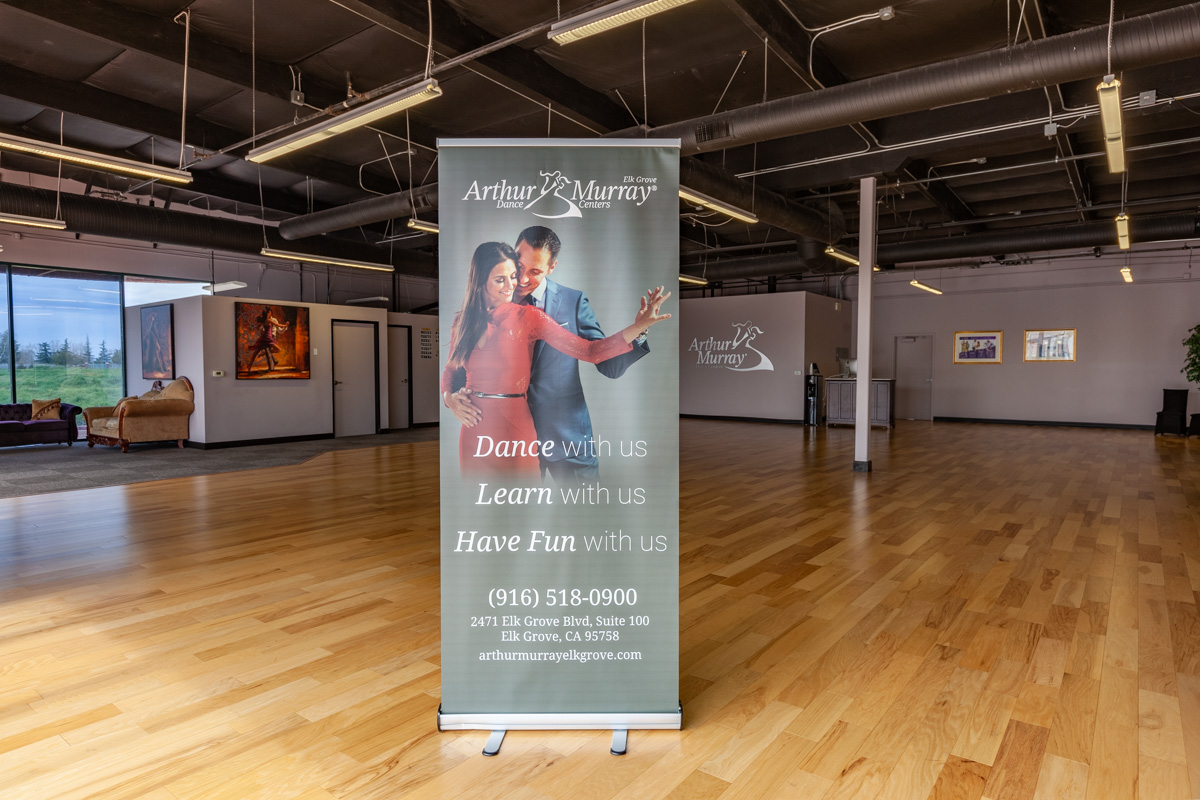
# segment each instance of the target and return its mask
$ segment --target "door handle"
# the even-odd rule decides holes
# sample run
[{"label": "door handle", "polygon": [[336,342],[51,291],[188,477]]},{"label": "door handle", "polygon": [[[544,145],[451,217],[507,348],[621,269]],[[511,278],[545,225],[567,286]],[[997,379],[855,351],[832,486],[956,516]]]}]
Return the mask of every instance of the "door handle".
[{"label": "door handle", "polygon": [[333,382],[334,387],[335,386],[340,385],[343,383],[340,381],[335,379]]}]

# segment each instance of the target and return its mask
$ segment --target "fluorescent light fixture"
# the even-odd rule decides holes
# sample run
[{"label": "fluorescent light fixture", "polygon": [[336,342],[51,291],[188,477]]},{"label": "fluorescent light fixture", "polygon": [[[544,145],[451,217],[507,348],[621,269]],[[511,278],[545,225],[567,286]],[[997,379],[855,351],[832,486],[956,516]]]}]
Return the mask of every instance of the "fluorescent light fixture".
[{"label": "fluorescent light fixture", "polygon": [[1121,250],[1127,250],[1130,248],[1129,227],[1129,217],[1123,212],[1115,218],[1118,245]]},{"label": "fluorescent light fixture", "polygon": [[427,79],[415,85],[364,104],[328,120],[295,132],[271,143],[250,150],[246,158],[252,162],[261,163],[336,135],[370,123],[443,94],[435,79]]},{"label": "fluorescent light fixture", "polygon": [[692,0],[620,0],[562,20],[552,25],[548,33],[549,38],[562,45],[636,21],[687,3]]},{"label": "fluorescent light fixture", "polygon": [[388,264],[382,264],[370,262],[366,262],[329,256],[324,256],[286,251],[269,248],[264,248],[260,251],[261,255],[270,257],[303,262],[318,263],[336,266],[341,266],[380,271],[394,272],[394,267]]},{"label": "fluorescent light fixture", "polygon": [[1127,266],[1120,268],[1120,272],[1125,283],[1132,283],[1133,281],[1131,270],[1131,268]]},{"label": "fluorescent light fixture", "polygon": [[7,223],[33,227],[60,230],[66,229],[66,223],[60,220],[0,212],[0,223]]},{"label": "fluorescent light fixture", "polygon": [[412,218],[408,220],[407,226],[408,228],[424,232],[436,234],[439,233],[439,227],[437,223]]},{"label": "fluorescent light fixture", "polygon": [[942,291],[931,286],[924,284],[914,278],[909,284],[913,286],[936,295],[943,295]]},{"label": "fluorescent light fixture", "polygon": [[707,286],[708,282],[706,278],[693,276],[680,273],[679,277],[679,281],[683,283],[702,286]]},{"label": "fluorescent light fixture", "polygon": [[[837,249],[833,245],[829,245],[824,250],[825,254],[842,261],[856,266],[860,266],[860,261],[853,256]],[[880,266],[873,265],[872,270],[876,272],[880,271]]]},{"label": "fluorescent light fixture", "polygon": [[681,186],[678,191],[679,197],[688,202],[722,213],[735,219],[749,223],[757,223],[758,219],[755,215],[712,197],[692,189]]},{"label": "fluorescent light fixture", "polygon": [[388,302],[390,298],[383,296],[374,296],[370,297],[365,297],[350,299],[346,301],[346,304],[366,304],[378,302]]},{"label": "fluorescent light fixture", "polygon": [[1125,159],[1121,111],[1120,82],[1114,75],[1107,75],[1097,87],[1098,99],[1104,138],[1110,173],[1117,174],[1125,171]]},{"label": "fluorescent light fixture", "polygon": [[246,288],[247,284],[241,281],[229,281],[205,285],[201,287],[204,290],[213,293],[228,291],[238,289]]},{"label": "fluorescent light fixture", "polygon": [[66,146],[0,133],[0,148],[69,162],[115,172],[125,173],[147,178],[163,180],[181,184],[192,183],[192,176],[188,171],[160,167],[142,162],[101,154]]}]

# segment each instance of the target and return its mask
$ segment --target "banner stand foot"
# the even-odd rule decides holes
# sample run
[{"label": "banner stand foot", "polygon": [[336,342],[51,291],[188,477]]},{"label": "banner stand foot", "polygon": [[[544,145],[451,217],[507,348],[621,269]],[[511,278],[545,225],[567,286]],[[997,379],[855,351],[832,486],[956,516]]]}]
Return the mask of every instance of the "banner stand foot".
[{"label": "banner stand foot", "polygon": [[494,756],[498,754],[507,731],[502,729],[492,731],[482,752],[484,756]]},{"label": "banner stand foot", "polygon": [[615,756],[625,755],[627,751],[627,743],[628,731],[624,729],[613,729],[612,742],[610,749],[610,753]]}]

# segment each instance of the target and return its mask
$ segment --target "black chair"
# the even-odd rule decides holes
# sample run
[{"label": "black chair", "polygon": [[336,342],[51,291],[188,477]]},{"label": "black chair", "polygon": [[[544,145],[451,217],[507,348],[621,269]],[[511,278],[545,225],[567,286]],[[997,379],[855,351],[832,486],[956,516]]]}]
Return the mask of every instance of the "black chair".
[{"label": "black chair", "polygon": [[1183,436],[1187,435],[1186,413],[1189,390],[1185,389],[1163,389],[1163,409],[1156,414],[1155,435],[1164,434],[1171,434]]}]

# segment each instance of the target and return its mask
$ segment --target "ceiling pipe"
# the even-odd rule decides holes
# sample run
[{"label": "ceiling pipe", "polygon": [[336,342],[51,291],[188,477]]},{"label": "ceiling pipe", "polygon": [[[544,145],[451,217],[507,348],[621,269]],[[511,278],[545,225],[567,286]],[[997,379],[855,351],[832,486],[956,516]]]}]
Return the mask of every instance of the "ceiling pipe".
[{"label": "ceiling pipe", "polygon": [[651,129],[632,128],[607,135],[629,137],[680,138],[682,155],[691,155],[853,124],[1078,80],[1098,79],[1106,73],[1194,58],[1200,50],[1200,2],[1144,15],[1114,23],[1111,71],[1107,67],[1108,25],[1104,25],[866,79]]},{"label": "ceiling pipe", "polygon": [[[877,263],[884,265],[978,257],[1008,256],[1025,253],[1116,246],[1116,233],[1112,219],[1045,228],[1025,228],[879,245]],[[791,253],[708,261],[704,274],[709,281],[757,278],[829,271],[810,259]],[[1130,218],[1130,238],[1134,243],[1200,238],[1200,217],[1193,213]],[[680,269],[694,272],[699,268],[697,264],[684,264]]]},{"label": "ceiling pipe", "polygon": [[[247,254],[259,257],[264,244],[264,228],[260,225],[178,211],[63,193],[61,197],[61,217],[67,224],[69,232]],[[0,182],[0,212],[46,217],[55,215],[56,192]],[[312,255],[340,257],[369,262],[392,263],[389,249],[360,242],[319,239],[304,243],[303,251]],[[395,265],[397,273],[428,278],[437,278],[437,260],[424,254],[398,250]],[[266,246],[287,251],[288,245],[270,226],[265,229]]]},{"label": "ceiling pipe", "polygon": [[281,237],[289,241],[413,215],[414,205],[418,212],[434,210],[438,205],[438,184],[429,184],[422,187],[327,209],[291,218],[280,223],[278,230]]},{"label": "ceiling pipe", "polygon": [[[753,211],[762,222],[782,230],[828,242],[838,241],[845,233],[844,219],[834,203],[821,203],[833,210],[830,214],[789,200],[778,194],[732,177],[718,168],[689,158],[680,161],[680,180],[682,184],[740,208]],[[284,239],[294,240],[357,226],[381,222],[410,215],[415,204],[417,211],[431,211],[438,206],[438,184],[429,184],[411,192],[405,191],[295,217],[280,223],[279,232]]]},{"label": "ceiling pipe", "polygon": [[828,244],[839,241],[845,234],[845,219],[836,204],[821,200],[819,207],[813,207],[790,200],[779,194],[732,177],[721,169],[695,159],[680,159],[680,184],[755,214],[760,221],[773,227]]},{"label": "ceiling pipe", "polygon": [[[839,240],[845,233],[844,219],[835,204],[822,201],[821,207],[831,209],[829,213],[794,202],[778,194],[733,177],[719,168],[691,159],[680,159],[680,183],[740,208],[753,211],[762,222],[785,231],[830,243]],[[438,184],[430,184],[409,192],[405,191],[319,211],[285,220],[279,226],[279,233],[285,239],[294,240],[367,224],[371,224],[412,215],[414,204],[418,212],[432,210],[438,206]]]}]

